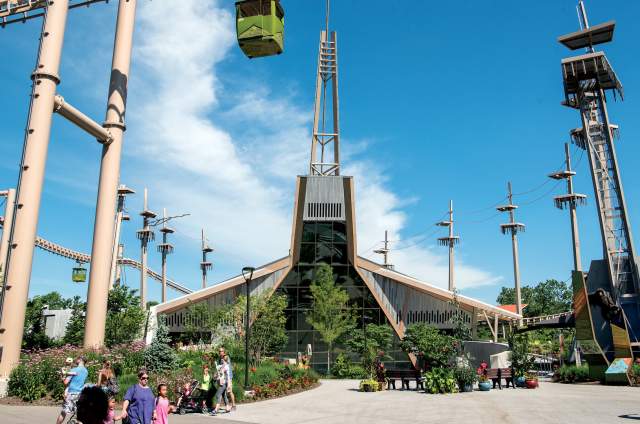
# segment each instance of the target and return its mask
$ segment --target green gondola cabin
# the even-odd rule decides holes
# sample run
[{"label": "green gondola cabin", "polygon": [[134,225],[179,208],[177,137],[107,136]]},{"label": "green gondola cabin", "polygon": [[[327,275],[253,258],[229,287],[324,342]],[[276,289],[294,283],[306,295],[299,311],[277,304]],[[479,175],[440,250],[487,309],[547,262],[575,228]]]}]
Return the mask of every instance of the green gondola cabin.
[{"label": "green gondola cabin", "polygon": [[86,282],[87,274],[87,269],[85,268],[80,265],[78,266],[73,268],[72,273],[72,281],[75,283],[82,283]]},{"label": "green gondola cabin", "polygon": [[236,2],[236,27],[239,46],[246,56],[250,58],[271,56],[282,53],[284,46],[284,11],[279,0],[245,0]]}]

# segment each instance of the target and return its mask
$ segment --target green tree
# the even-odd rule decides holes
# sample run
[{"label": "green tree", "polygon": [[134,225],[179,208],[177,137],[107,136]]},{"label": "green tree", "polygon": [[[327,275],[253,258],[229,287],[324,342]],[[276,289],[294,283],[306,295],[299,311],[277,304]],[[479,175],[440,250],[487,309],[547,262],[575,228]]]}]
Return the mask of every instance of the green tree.
[{"label": "green tree", "polygon": [[273,294],[264,302],[260,302],[262,306],[261,310],[257,311],[257,317],[251,326],[251,330],[249,342],[250,353],[255,362],[259,364],[264,356],[278,353],[285,347],[288,341],[288,336],[285,329],[286,321],[285,311],[288,301],[286,295],[277,294]]},{"label": "green tree", "polygon": [[165,322],[164,318],[160,317],[158,320],[157,329],[152,341],[148,348],[144,352],[144,363],[148,371],[153,372],[160,372],[173,370],[178,362],[178,357],[175,351],[170,345],[171,339],[169,335],[169,330]]},{"label": "green tree", "polygon": [[140,306],[140,298],[136,294],[137,291],[129,288],[123,285],[113,287],[109,293],[107,307],[107,316],[105,332],[105,341],[108,346],[131,342],[140,338],[143,326],[146,319],[146,314]]},{"label": "green tree", "polygon": [[458,299],[457,290],[454,290],[453,294],[453,298],[450,303],[454,310],[450,321],[453,326],[452,336],[456,341],[456,351],[459,357],[463,352],[463,343],[466,341],[472,340],[472,334],[470,326],[467,323],[466,318],[467,314],[461,307]]},{"label": "green tree", "polygon": [[190,306],[187,310],[185,329],[185,333],[188,339],[199,342],[202,341],[213,342],[214,338],[218,335],[220,328],[226,321],[230,321],[231,313],[231,305],[220,306],[213,308],[209,306],[206,302],[201,302]]},{"label": "green tree", "polygon": [[389,325],[385,324],[379,325],[371,324],[366,326],[366,332],[362,329],[355,329],[351,331],[345,343],[348,350],[353,353],[361,357],[363,367],[370,375],[373,371],[373,367],[376,355],[381,351],[386,352],[392,347],[393,339],[393,330]]},{"label": "green tree", "polygon": [[423,358],[425,364],[429,369],[443,367],[447,366],[456,353],[455,340],[453,337],[443,334],[435,327],[422,323],[414,323],[407,327],[404,338],[400,341],[400,346],[405,352],[410,353]]},{"label": "green tree", "polygon": [[64,343],[79,346],[83,343],[85,323],[86,304],[78,299],[72,306],[72,315],[67,325],[63,341]]},{"label": "green tree", "polygon": [[71,308],[74,302],[79,302],[79,298],[71,299],[65,299],[57,292],[53,292],[43,295],[36,295],[28,301],[25,313],[23,348],[28,349],[44,349],[56,345],[55,341],[45,335],[45,323],[42,314],[44,309],[57,310]]},{"label": "green tree", "polygon": [[[549,279],[534,286],[525,286],[521,288],[522,303],[528,305],[522,314],[526,317],[531,317],[554,314],[569,311],[572,304],[572,292],[567,283],[553,279]],[[509,304],[515,304],[515,288],[502,287],[501,291],[497,298],[497,302],[502,305]]]},{"label": "green tree", "polygon": [[328,365],[327,374],[330,374],[330,362],[331,354],[334,342],[345,333],[353,328],[355,323],[355,317],[349,305],[349,295],[345,290],[335,285],[332,269],[328,264],[321,264],[317,269],[316,275],[310,287],[312,295],[312,303],[310,311],[306,314],[306,320],[319,334],[328,347],[327,354]]}]

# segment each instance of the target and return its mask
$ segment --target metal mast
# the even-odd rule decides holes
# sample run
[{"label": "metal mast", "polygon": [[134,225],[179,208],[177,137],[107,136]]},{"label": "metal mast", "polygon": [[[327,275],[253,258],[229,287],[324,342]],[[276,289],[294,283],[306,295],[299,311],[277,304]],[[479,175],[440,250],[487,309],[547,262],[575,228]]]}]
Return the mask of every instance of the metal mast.
[{"label": "metal mast", "polygon": [[[338,89],[338,59],[337,34],[333,30],[329,35],[329,22],[330,2],[327,0],[326,26],[325,30],[321,31],[318,60],[313,130],[310,165],[310,175],[340,175],[339,144],[339,112]],[[332,94],[327,94],[330,85]],[[331,101],[331,105],[327,106],[327,101]],[[329,153],[333,145],[333,154]]]},{"label": "metal mast", "polygon": [[122,222],[131,220],[124,210],[125,206],[125,200],[127,195],[136,193],[133,190],[121,184],[118,189],[118,196],[117,209],[115,221],[115,230],[113,242],[112,263],[111,267],[110,290],[115,285],[117,278],[117,262],[119,257],[120,245],[120,237]]},{"label": "metal mast", "polygon": [[454,201],[450,200],[449,219],[448,221],[442,221],[436,224],[437,225],[443,227],[447,227],[449,231],[448,237],[438,238],[438,243],[443,246],[448,246],[449,250],[449,267],[448,290],[453,291],[455,290],[454,269],[454,247],[458,244],[460,240],[459,236],[454,236],[453,202]]},{"label": "metal mast", "polygon": [[549,177],[556,180],[567,180],[567,194],[554,197],[554,204],[560,210],[569,208],[572,233],[572,239],[574,262],[574,271],[581,272],[582,268],[580,249],[580,244],[576,209],[578,205],[582,205],[586,204],[586,195],[582,194],[574,193],[573,186],[573,178],[577,172],[572,171],[569,144],[565,142],[565,160],[566,166],[565,170],[550,174]]},{"label": "metal mast", "polygon": [[155,240],[155,235],[149,224],[149,220],[156,218],[156,214],[148,209],[148,192],[146,187],[144,190],[144,197],[143,210],[140,214],[143,218],[143,228],[137,231],[137,237],[141,242],[141,264],[140,287],[140,295],[141,307],[146,311],[146,290],[147,264],[148,242]]},{"label": "metal mast", "polygon": [[640,335],[640,281],[628,214],[613,138],[618,134],[618,127],[610,122],[607,107],[607,91],[622,98],[623,94],[622,85],[604,53],[594,49],[594,45],[611,42],[616,22],[612,21],[590,27],[583,2],[580,0],[578,6],[581,30],[561,37],[557,40],[571,50],[586,49],[587,53],[582,55],[563,59],[562,66],[565,97],[564,105],[579,110],[582,123],[582,128],[571,131],[572,141],[587,152],[591,172],[603,243],[603,254],[608,274],[610,290],[614,301],[622,307],[631,324],[632,334]]},{"label": "metal mast", "polygon": [[[500,224],[502,234],[510,233],[512,238],[513,265],[514,271],[514,279],[516,303],[516,312],[522,316],[521,286],[520,283],[519,258],[517,234],[525,231],[525,225],[515,221],[515,210],[519,207],[513,204],[513,198],[511,181],[508,184],[508,196],[509,204],[498,206],[497,209],[500,212],[509,212],[510,223]],[[522,326],[522,317],[519,320],[519,326]]]},{"label": "metal mast", "polygon": [[207,254],[212,252],[215,250],[207,244],[204,232],[204,228],[201,231],[201,240],[202,260],[200,266],[202,273],[202,288],[206,288],[207,282],[207,271],[213,268],[213,264],[207,260]]},{"label": "metal mast", "polygon": [[384,261],[384,267],[389,269],[393,269],[393,265],[391,265],[388,261],[388,255],[391,250],[389,247],[388,232],[386,229],[385,232],[384,247],[379,249],[374,250],[374,253],[383,255]]},{"label": "metal mast", "polygon": [[158,252],[160,252],[162,257],[162,269],[161,267],[162,283],[161,301],[162,303],[166,302],[167,280],[166,269],[167,255],[172,253],[174,249],[173,245],[168,242],[168,234],[174,233],[174,229],[171,228],[166,225],[167,219],[166,208],[163,208],[163,227],[159,230],[162,234],[162,242],[157,247]]}]

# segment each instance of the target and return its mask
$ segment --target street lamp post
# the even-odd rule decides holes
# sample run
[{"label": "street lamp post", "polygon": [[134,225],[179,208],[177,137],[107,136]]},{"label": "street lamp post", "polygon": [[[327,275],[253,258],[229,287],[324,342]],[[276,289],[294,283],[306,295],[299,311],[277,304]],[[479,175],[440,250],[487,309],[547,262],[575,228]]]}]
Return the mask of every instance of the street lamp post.
[{"label": "street lamp post", "polygon": [[250,284],[255,268],[251,267],[244,267],[242,270],[242,274],[245,280],[246,284],[246,306],[245,329],[245,379],[244,384],[245,390],[249,390],[249,349],[250,327]]}]

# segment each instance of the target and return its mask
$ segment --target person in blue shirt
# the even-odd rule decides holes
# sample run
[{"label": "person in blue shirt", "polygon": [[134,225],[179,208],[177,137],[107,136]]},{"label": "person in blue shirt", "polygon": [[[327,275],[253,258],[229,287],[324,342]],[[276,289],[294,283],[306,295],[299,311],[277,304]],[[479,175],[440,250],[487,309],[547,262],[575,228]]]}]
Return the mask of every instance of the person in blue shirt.
[{"label": "person in blue shirt", "polygon": [[57,424],[62,424],[67,415],[75,413],[76,409],[76,402],[84,387],[88,375],[88,371],[84,365],[85,361],[84,357],[78,357],[75,361],[76,366],[62,375],[63,381],[66,388],[66,393],[61,411],[56,421]]},{"label": "person in blue shirt", "polygon": [[146,370],[141,370],[138,374],[139,382],[128,389],[125,395],[122,410],[122,419],[129,417],[131,424],[150,424],[155,418],[155,397],[151,389],[148,385],[149,376]]}]

